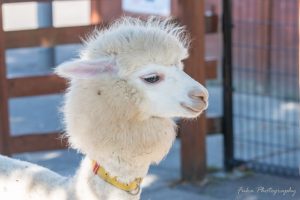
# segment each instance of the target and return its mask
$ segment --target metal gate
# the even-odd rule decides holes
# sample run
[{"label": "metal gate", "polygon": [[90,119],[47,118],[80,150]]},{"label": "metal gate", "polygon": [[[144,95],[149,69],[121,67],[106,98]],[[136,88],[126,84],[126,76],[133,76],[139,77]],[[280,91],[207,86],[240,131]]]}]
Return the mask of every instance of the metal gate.
[{"label": "metal gate", "polygon": [[299,86],[299,0],[224,0],[224,13],[223,20],[224,42],[223,78],[224,82],[224,124],[225,152],[225,167],[229,169],[240,164],[244,164],[254,170],[283,175],[299,176],[300,170],[300,129],[299,125],[300,117]]}]

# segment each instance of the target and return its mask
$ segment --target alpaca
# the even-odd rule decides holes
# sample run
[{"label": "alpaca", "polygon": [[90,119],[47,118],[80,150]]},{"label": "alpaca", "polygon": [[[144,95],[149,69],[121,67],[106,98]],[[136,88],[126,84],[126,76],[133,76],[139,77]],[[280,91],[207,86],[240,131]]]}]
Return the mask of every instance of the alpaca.
[{"label": "alpaca", "polygon": [[65,134],[68,139],[70,146],[85,155],[76,174],[71,178],[63,177],[47,169],[36,165],[2,156],[0,158],[0,199],[31,200],[138,200],[141,194],[140,185],[147,173],[150,165],[159,163],[169,151],[176,136],[176,126],[172,119],[176,117],[189,118],[195,118],[208,106],[208,92],[203,86],[184,73],[182,60],[187,58],[189,43],[184,28],[167,19],[150,18],[146,21],[125,17],[103,30],[97,30],[86,40],[80,59],[75,60],[64,63],[56,68],[56,74],[69,80],[69,87],[66,94],[63,108],[64,120],[66,129]]}]

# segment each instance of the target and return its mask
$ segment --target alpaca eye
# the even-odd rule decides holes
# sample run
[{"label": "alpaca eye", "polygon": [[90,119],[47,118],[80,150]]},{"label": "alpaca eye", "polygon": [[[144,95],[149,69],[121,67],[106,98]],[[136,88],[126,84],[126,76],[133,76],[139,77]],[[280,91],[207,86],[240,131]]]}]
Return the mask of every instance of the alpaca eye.
[{"label": "alpaca eye", "polygon": [[150,75],[152,76],[144,77],[143,79],[145,82],[150,83],[155,83],[159,81],[160,81],[160,76],[156,75]]}]

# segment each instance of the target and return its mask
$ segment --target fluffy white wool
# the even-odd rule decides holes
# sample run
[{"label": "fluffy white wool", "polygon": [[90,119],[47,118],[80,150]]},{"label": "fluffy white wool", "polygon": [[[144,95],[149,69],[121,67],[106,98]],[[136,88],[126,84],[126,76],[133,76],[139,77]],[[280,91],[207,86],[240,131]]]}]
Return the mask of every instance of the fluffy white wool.
[{"label": "fluffy white wool", "polygon": [[157,63],[166,66],[170,66],[180,64],[182,60],[188,57],[188,50],[189,42],[187,34],[182,26],[179,26],[170,19],[161,20],[154,17],[150,18],[145,22],[135,18],[126,17],[115,22],[108,28],[103,31],[96,30],[85,42],[86,46],[85,50],[81,54],[83,59],[96,59],[102,56],[107,57],[111,57],[116,60],[121,68],[121,74],[130,74],[137,68],[145,65],[149,63]]},{"label": "fluffy white wool", "polygon": [[[63,64],[56,69],[58,74],[70,80],[70,85],[66,95],[63,110],[67,136],[71,146],[86,155],[78,171],[74,177],[68,179],[46,169],[29,163],[23,162],[0,156],[0,199],[45,200],[51,199],[60,200],[70,199],[75,200],[95,199],[110,200],[129,200],[139,199],[140,194],[133,196],[107,183],[92,173],[91,160],[95,160],[100,164],[113,176],[117,176],[119,181],[127,183],[138,177],[145,177],[151,163],[159,163],[168,152],[176,136],[176,128],[174,122],[163,114],[168,112],[170,117],[182,116],[195,117],[199,115],[200,111],[195,114],[195,111],[183,108],[177,100],[177,96],[182,97],[182,101],[190,103],[190,108],[206,109],[204,104],[188,97],[189,91],[203,91],[205,102],[207,98],[207,92],[201,85],[190,78],[180,70],[181,61],[188,56],[188,41],[185,36],[184,29],[168,20],[160,20],[152,18],[145,22],[131,18],[123,18],[104,30],[94,32],[87,41],[80,60]],[[167,91],[159,94],[165,94],[172,95],[179,91],[178,95],[165,101],[163,96],[147,101],[151,95],[155,97],[155,92],[159,89],[150,89],[151,85],[144,83],[139,76],[136,77],[132,75],[147,65],[149,69],[161,69],[160,73],[165,72],[165,87]],[[156,103],[161,103],[163,109],[160,114],[151,113],[151,108]],[[170,68],[170,73],[177,74],[178,78],[167,76],[169,71],[163,71],[166,67]],[[151,90],[151,94],[146,92]]]}]

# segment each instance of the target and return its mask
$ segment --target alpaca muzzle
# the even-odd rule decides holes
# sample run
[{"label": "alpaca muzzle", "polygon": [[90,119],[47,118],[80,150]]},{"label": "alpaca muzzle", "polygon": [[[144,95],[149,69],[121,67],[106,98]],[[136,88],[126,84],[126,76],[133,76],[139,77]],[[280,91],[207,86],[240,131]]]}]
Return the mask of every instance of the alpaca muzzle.
[{"label": "alpaca muzzle", "polygon": [[206,89],[201,87],[200,89],[195,89],[191,90],[188,94],[189,100],[189,102],[181,102],[180,105],[186,110],[193,113],[200,113],[206,109],[207,109],[208,105],[208,93]]}]

